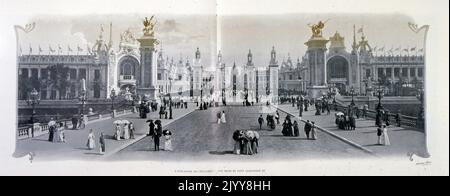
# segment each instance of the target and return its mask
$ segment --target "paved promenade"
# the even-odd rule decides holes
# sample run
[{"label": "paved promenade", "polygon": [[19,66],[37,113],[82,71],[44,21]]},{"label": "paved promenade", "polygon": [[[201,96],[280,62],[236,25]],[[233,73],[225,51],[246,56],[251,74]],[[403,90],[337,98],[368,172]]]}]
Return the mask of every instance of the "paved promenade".
[{"label": "paved promenade", "polygon": [[[143,119],[139,118],[138,113],[133,113],[121,116],[111,119],[106,119],[88,123],[84,129],[76,130],[66,130],[65,133],[67,141],[66,143],[53,143],[48,141],[48,134],[29,139],[17,141],[15,156],[23,156],[29,152],[33,152],[36,154],[35,159],[36,161],[45,160],[65,160],[69,159],[78,160],[95,160],[102,159],[139,140],[146,136],[148,132],[148,125],[145,121],[152,119],[159,119],[159,115],[158,112],[152,112],[148,114],[147,119]],[[135,139],[117,141],[112,138],[115,132],[113,122],[119,119],[124,119],[128,120],[134,124],[136,130],[135,135]],[[190,103],[187,109],[173,109],[173,120],[161,119],[163,126],[182,118],[196,109],[195,104]],[[93,129],[96,139],[96,148],[92,150],[88,150],[86,146],[88,133],[90,129]],[[102,131],[106,137],[106,152],[103,156],[99,154],[99,148],[98,139]]]},{"label": "paved promenade", "polygon": [[[388,126],[388,131],[391,143],[391,146],[383,146],[377,145],[377,128],[374,119],[365,119],[361,118],[356,120],[356,130],[340,130],[335,123],[335,111],[332,110],[330,115],[324,114],[318,116],[314,115],[315,111],[314,106],[311,106],[307,112],[303,112],[302,119],[315,121],[318,126],[332,132],[333,133],[342,138],[355,143],[366,149],[370,150],[374,154],[381,157],[390,156],[406,156],[408,152],[413,152],[422,155],[426,154],[425,135],[422,131],[407,127],[398,127],[395,125]],[[282,110],[298,117],[299,113],[298,109],[290,104],[285,104],[277,106],[277,107]]]}]

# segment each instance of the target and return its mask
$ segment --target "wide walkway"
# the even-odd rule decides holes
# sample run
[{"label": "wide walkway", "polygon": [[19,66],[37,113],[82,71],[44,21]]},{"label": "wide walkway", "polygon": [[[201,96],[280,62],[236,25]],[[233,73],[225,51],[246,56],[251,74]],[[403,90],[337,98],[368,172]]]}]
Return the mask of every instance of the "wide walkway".
[{"label": "wide walkway", "polygon": [[[151,160],[164,162],[169,161],[181,162],[188,161],[266,161],[273,162],[291,160],[320,159],[353,158],[370,157],[365,152],[322,132],[318,132],[318,140],[307,140],[305,135],[302,131],[299,137],[284,137],[281,133],[281,124],[274,130],[269,129],[265,124],[260,131],[257,119],[261,113],[264,117],[275,112],[275,108],[264,106],[255,106],[245,107],[234,105],[225,107],[213,108],[206,110],[198,110],[166,127],[173,132],[173,139],[172,143],[174,151],[161,151],[157,152],[153,151],[153,142],[151,138],[147,137],[108,158],[108,160],[122,161],[127,160]],[[239,155],[231,154],[235,143],[232,138],[232,134],[236,129],[255,130],[259,132],[260,136],[259,147],[259,154],[255,155]],[[217,124],[216,115],[218,111],[225,111],[227,122],[226,124]],[[164,140],[162,137],[161,144],[161,149],[164,149]],[[281,112],[281,117],[284,118],[287,114]],[[305,126],[301,122],[300,127]]]},{"label": "wide walkway", "polygon": [[[374,119],[357,119],[356,124],[356,130],[342,130],[338,129],[335,123],[335,111],[331,111],[331,115],[323,114],[318,116],[314,115],[315,111],[314,106],[310,106],[308,112],[303,112],[303,119],[315,121],[317,125],[338,135],[339,136],[354,142],[371,151],[376,155],[385,156],[407,156],[407,153],[412,152],[421,155],[427,154],[425,140],[425,134],[421,131],[412,128],[404,127],[399,127],[392,125],[388,127],[388,131],[391,143],[391,146],[383,146],[377,145],[377,128],[375,125]],[[299,114],[299,110],[290,104],[283,104],[276,107],[293,115],[298,116]]]},{"label": "wide walkway", "polygon": [[[94,122],[87,124],[85,129],[77,130],[65,130],[67,141],[66,143],[53,143],[48,141],[48,134],[43,135],[35,138],[17,141],[15,156],[22,156],[30,152],[34,152],[36,155],[35,160],[62,160],[73,159],[77,160],[81,159],[86,160],[94,160],[103,159],[113,153],[114,153],[146,136],[148,132],[148,123],[145,122],[150,119],[159,119],[158,112],[150,112],[147,119],[140,119],[137,112],[111,119],[107,119]],[[134,124],[136,129],[135,139],[117,141],[112,138],[115,132],[113,122],[120,119],[124,119],[128,120]],[[189,103],[188,109],[173,109],[173,120],[162,119],[162,125],[164,126],[181,118],[197,109],[193,103]],[[88,133],[90,129],[93,129],[96,139],[96,148],[93,150],[88,150],[86,146]],[[99,147],[98,140],[102,131],[106,137],[106,151],[105,155],[100,155],[98,147]]]}]

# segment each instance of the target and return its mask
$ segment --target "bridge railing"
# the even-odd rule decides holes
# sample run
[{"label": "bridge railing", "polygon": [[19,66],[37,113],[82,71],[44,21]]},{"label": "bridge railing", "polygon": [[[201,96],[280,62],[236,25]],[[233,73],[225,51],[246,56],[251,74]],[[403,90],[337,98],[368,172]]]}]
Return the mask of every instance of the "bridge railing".
[{"label": "bridge railing", "polygon": [[[16,137],[17,135],[17,140],[21,140],[40,136],[48,133],[49,129],[49,127],[47,123],[36,123],[32,124],[28,124],[18,127]],[[89,122],[97,120],[107,119],[112,117],[112,115],[109,111],[108,113],[99,114],[101,113],[99,113],[87,115],[87,122]],[[68,128],[73,126],[71,119],[67,118],[63,118],[65,119],[60,119],[54,120],[58,123],[62,122],[65,128],[68,129]],[[116,116],[119,116],[128,114],[132,112],[132,110],[120,110],[115,113]],[[34,126],[34,132],[32,128],[32,127]]]},{"label": "bridge railing", "polygon": [[[416,117],[409,116],[400,114],[400,122],[401,126],[405,126],[415,128],[423,131],[424,130],[423,121],[420,120]],[[390,123],[393,124],[397,125],[396,114],[397,113],[389,113],[388,116]],[[366,111],[366,116],[375,120],[377,112],[374,110],[370,110],[370,109]],[[340,111],[344,113],[346,113],[348,107],[347,107],[340,105],[336,105],[338,111]],[[358,109],[360,112],[361,115],[362,113],[362,109],[358,108]],[[331,107],[333,108],[334,106],[332,105]]]}]

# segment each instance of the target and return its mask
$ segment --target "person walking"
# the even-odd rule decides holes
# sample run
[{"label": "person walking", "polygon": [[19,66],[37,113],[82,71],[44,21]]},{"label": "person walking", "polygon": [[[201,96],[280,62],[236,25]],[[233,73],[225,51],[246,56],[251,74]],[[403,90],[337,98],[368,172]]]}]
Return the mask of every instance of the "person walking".
[{"label": "person walking", "polygon": [[262,125],[264,121],[263,117],[261,114],[259,118],[258,117],[258,121],[260,129],[261,130],[262,129]]},{"label": "person walking", "polygon": [[118,141],[122,140],[121,139],[121,128],[119,124],[116,124],[115,129],[115,139]]},{"label": "person walking", "polygon": [[386,125],[383,125],[383,141],[384,139],[383,144],[384,146],[388,146],[392,145],[390,143],[389,135],[388,134],[388,130]]},{"label": "person walking", "polygon": [[317,134],[316,130],[315,123],[313,120],[311,123],[311,129],[310,127],[311,131],[311,135],[313,140],[316,140],[317,138]]},{"label": "person walking", "polygon": [[122,135],[123,139],[127,140],[130,139],[129,128],[128,123],[125,123],[123,127]]},{"label": "person walking", "polygon": [[221,114],[220,110],[217,114],[217,123],[220,124],[221,122]]},{"label": "person walking", "polygon": [[311,125],[309,120],[306,121],[308,122],[306,122],[304,127],[304,131],[306,135],[308,140],[310,139],[310,137]]},{"label": "person walking", "polygon": [[59,133],[60,135],[61,127],[63,127],[63,123],[61,122],[59,123],[54,125],[52,140],[53,143],[57,143],[61,141],[60,138]]},{"label": "person walking", "polygon": [[172,144],[172,133],[168,130],[164,130],[163,134],[165,138],[164,149],[166,151],[173,151]]},{"label": "person walking", "polygon": [[56,128],[56,123],[53,119],[52,117],[48,123],[49,131],[49,136],[48,141],[53,142],[54,133]]},{"label": "person walking", "polygon": [[89,150],[91,150],[95,148],[95,136],[92,129],[90,129],[88,136],[87,143],[86,145]]},{"label": "person walking", "polygon": [[293,124],[294,128],[294,136],[297,137],[299,136],[299,129],[297,121],[294,121],[294,126]]},{"label": "person walking", "polygon": [[160,123],[157,123],[155,127],[155,130],[153,135],[154,145],[154,149],[155,151],[159,151],[160,139],[161,135],[161,131],[162,127],[161,127]]},{"label": "person walking", "polygon": [[103,132],[102,131],[99,139],[100,148],[99,149],[100,154],[104,155],[103,154],[105,153],[106,147],[105,141],[105,137]]},{"label": "person walking", "polygon": [[222,111],[221,118],[221,123],[225,124],[226,122],[226,120],[225,111]]},{"label": "person walking", "polygon": [[280,116],[278,111],[276,111],[275,120],[276,118],[277,124],[280,124],[280,120],[279,122]]},{"label": "person walking", "polygon": [[383,132],[382,127],[380,124],[377,129],[377,135],[378,139],[377,142],[378,145],[382,145],[382,137],[381,137]]},{"label": "person walking", "polygon": [[65,133],[64,124],[61,122],[59,125],[58,129],[59,135],[59,142],[66,143]]},{"label": "person walking", "polygon": [[135,139],[135,134],[134,136],[135,130],[134,125],[131,121],[128,128],[129,128],[130,139]]}]

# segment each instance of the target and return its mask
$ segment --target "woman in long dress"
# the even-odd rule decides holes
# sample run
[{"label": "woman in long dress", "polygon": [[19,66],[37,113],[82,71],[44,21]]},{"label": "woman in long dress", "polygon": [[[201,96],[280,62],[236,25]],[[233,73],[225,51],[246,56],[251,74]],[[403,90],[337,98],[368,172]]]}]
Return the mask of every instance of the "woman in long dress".
[{"label": "woman in long dress", "polygon": [[223,111],[221,115],[221,121],[222,123],[226,123],[226,121],[225,112]]},{"label": "woman in long dress", "polygon": [[384,143],[382,143],[386,146],[389,146],[390,145],[390,141],[387,128],[386,125],[383,125],[383,135]]},{"label": "woman in long dress", "polygon": [[164,146],[164,150],[167,151],[173,151],[172,144],[172,133],[170,131],[166,130],[164,133],[165,141]]},{"label": "woman in long dress", "polygon": [[95,136],[92,129],[91,128],[88,136],[87,144],[87,148],[90,150],[91,150],[95,148]]},{"label": "woman in long dress", "polygon": [[122,131],[123,137],[126,141],[127,140],[130,139],[129,128],[127,123],[125,123],[123,127],[123,133]]},{"label": "woman in long dress", "polygon": [[115,132],[116,130],[115,135],[115,139],[119,141],[121,140],[121,128],[119,124],[116,124],[115,130],[116,128]]},{"label": "woman in long dress", "polygon": [[135,130],[133,123],[131,122],[129,125],[129,131],[130,139],[135,139],[135,138],[134,134]]},{"label": "woman in long dress", "polygon": [[59,136],[59,141],[64,143],[66,142],[65,137],[65,133],[63,123],[60,123],[60,127],[58,128]]},{"label": "woman in long dress", "polygon": [[106,148],[104,133],[102,132],[100,137],[99,139],[100,149],[99,147],[100,154],[104,154],[106,149],[104,148]]},{"label": "woman in long dress", "polygon": [[297,137],[299,136],[299,129],[297,121],[294,121],[294,136]]},{"label": "woman in long dress", "polygon": [[315,122],[311,122],[311,129],[312,139],[315,140],[317,139],[317,135],[316,131]]},{"label": "woman in long dress", "polygon": [[240,154],[242,149],[241,148],[241,144],[242,140],[241,135],[242,134],[240,130],[236,130],[233,134],[233,139],[235,142],[234,146],[233,153],[238,155]]},{"label": "woman in long dress", "polygon": [[61,127],[63,127],[63,123],[59,123],[59,124],[53,126],[55,127],[54,130],[52,141],[52,142],[57,143],[57,142],[61,142],[60,137]]}]

